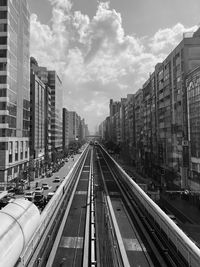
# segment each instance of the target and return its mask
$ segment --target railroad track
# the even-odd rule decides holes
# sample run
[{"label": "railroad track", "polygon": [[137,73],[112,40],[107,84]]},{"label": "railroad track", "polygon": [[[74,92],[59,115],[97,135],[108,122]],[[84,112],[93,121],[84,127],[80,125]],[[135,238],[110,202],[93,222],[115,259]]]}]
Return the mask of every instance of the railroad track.
[{"label": "railroad track", "polygon": [[[98,149],[98,157],[104,185],[107,197],[109,200],[113,209],[115,218],[117,222],[119,234],[122,236],[117,238],[123,245],[120,253],[122,258],[123,266],[188,266],[184,259],[176,251],[176,250],[165,235],[154,222],[149,217],[142,206],[140,206],[138,201],[132,192],[128,184],[126,184],[110,159],[107,154],[100,149]],[[124,259],[129,262],[123,262]],[[126,256],[123,255],[125,251]]]},{"label": "railroad track", "polygon": [[[30,253],[20,257],[21,261],[18,267],[25,266],[29,267],[42,266],[54,267],[71,266],[95,267],[163,266],[198,266],[195,254],[191,265],[187,263],[166,234],[161,228],[155,219],[150,216],[146,208],[141,201],[135,193],[130,181],[127,182],[126,176],[103,149],[99,146],[89,146],[82,155],[80,161],[75,168],[73,175],[69,175],[68,179],[58,190],[55,202],[50,201],[42,214],[44,223],[43,222],[29,245],[31,249],[36,242],[38,234],[40,237],[39,245],[34,247],[34,252],[29,261],[25,259]],[[56,205],[55,212],[50,210]],[[168,234],[170,229],[164,227]]]},{"label": "railroad track", "polygon": [[93,196],[93,169],[92,162],[93,153],[91,148],[86,156],[77,178],[77,180],[70,198],[66,211],[64,215],[53,246],[48,260],[46,266],[95,266],[96,262],[96,252],[95,235],[94,210],[94,206],[91,200]]}]

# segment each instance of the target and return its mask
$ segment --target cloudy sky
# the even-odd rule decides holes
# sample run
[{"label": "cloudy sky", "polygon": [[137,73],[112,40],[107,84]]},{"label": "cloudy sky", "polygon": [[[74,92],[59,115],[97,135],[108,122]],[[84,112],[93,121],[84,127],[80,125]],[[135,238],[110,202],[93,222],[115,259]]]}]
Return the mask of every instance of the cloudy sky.
[{"label": "cloudy sky", "polygon": [[35,57],[40,65],[57,71],[63,82],[64,93],[63,98],[63,106],[72,111],[76,111],[87,122],[92,133],[98,124],[104,120],[109,113],[109,99],[119,100],[128,94],[136,92],[142,86],[157,62],[162,61],[178,43],[182,38],[183,32],[196,30],[200,22],[200,0],[194,0],[112,0],[108,1],[94,0],[28,0],[31,14],[31,55]]}]

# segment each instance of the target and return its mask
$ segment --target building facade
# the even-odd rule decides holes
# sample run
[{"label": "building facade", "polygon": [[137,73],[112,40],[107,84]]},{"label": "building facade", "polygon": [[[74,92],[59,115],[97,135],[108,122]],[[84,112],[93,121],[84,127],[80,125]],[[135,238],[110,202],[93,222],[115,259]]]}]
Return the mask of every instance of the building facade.
[{"label": "building facade", "polygon": [[190,72],[187,77],[186,81],[187,93],[187,103],[188,125],[188,143],[186,142],[186,146],[188,145],[189,149],[189,174],[190,180],[196,183],[200,184],[200,67],[197,67],[197,68]]},{"label": "building facade", "polygon": [[78,114],[74,111],[69,111],[69,143],[71,142],[78,141],[79,129],[79,118]]},{"label": "building facade", "polygon": [[[62,130],[63,120],[62,116],[63,114],[63,90],[62,83],[59,77],[55,71],[50,71],[45,67],[38,66],[38,64],[34,64],[32,67],[34,72],[46,86],[46,91],[45,99],[46,97],[45,109],[46,115],[45,113],[46,121],[45,119],[46,129],[45,162],[49,162],[51,158],[54,162],[58,156],[61,152],[63,147],[63,128]],[[33,62],[33,57],[32,60]]]},{"label": "building facade", "polygon": [[63,92],[62,83],[59,77],[55,71],[48,71],[48,84],[51,89],[51,142],[53,151],[60,152],[62,151],[63,143],[62,139],[63,137],[62,123],[63,123],[62,117],[63,111]]},{"label": "building facade", "polygon": [[46,119],[46,111],[45,113],[46,105],[46,85],[40,80],[38,76],[34,73],[33,68],[31,68],[31,75],[30,98],[30,102],[31,114],[30,119],[31,117],[30,124],[30,159],[33,160],[34,164],[34,176],[36,177],[31,177],[32,179],[37,178],[41,175],[44,170],[45,153],[46,127],[45,123]]},{"label": "building facade", "polygon": [[29,18],[30,16],[27,1],[25,0],[13,1],[9,0],[0,2],[0,83],[0,181],[6,183],[20,177],[29,160],[29,140],[30,108],[30,79],[29,56],[29,43],[30,27]]},{"label": "building facade", "polygon": [[[172,52],[168,55],[164,61],[156,65],[154,71],[145,82],[142,89],[139,89],[134,95],[134,103],[133,114],[131,115],[131,106],[127,99],[121,102],[120,114],[121,122],[121,135],[123,147],[129,147],[133,146],[131,153],[135,154],[132,158],[135,162],[136,166],[140,172],[157,177],[160,183],[164,185],[168,182],[175,180],[183,189],[188,187],[188,179],[198,179],[199,166],[198,151],[199,147],[198,116],[199,95],[198,86],[198,82],[199,68],[195,69],[200,65],[200,28],[195,33],[189,34],[184,34],[182,40]],[[116,138],[113,135],[113,122],[112,115],[118,108],[111,99],[110,104],[110,114],[108,128],[111,128],[111,139],[116,142]]]},{"label": "building facade", "polygon": [[63,108],[63,151],[67,153],[69,148],[69,111],[65,108]]}]

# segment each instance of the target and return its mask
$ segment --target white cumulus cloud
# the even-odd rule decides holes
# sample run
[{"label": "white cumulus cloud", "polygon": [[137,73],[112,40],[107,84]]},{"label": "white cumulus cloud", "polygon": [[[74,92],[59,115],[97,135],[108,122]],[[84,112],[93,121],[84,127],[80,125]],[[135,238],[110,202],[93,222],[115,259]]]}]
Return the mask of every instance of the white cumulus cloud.
[{"label": "white cumulus cloud", "polygon": [[95,16],[90,19],[87,15],[83,14],[79,11],[72,12],[72,4],[70,0],[49,0],[52,5],[52,18],[50,26],[42,24],[35,13],[31,15],[31,55],[35,57],[41,66],[45,66],[49,69],[55,69],[63,81],[64,99],[64,106],[70,110],[75,110],[88,123],[91,130],[108,115],[109,98],[113,98],[119,101],[121,97],[125,97],[129,93],[133,93],[137,91],[153,69],[156,63],[162,60],[180,40],[183,32],[192,29],[187,29],[180,23],[169,29],[164,29],[160,30],[153,36],[142,38],[131,35],[126,35],[122,26],[122,19],[120,14],[115,10],[110,8],[107,2],[99,3]]}]

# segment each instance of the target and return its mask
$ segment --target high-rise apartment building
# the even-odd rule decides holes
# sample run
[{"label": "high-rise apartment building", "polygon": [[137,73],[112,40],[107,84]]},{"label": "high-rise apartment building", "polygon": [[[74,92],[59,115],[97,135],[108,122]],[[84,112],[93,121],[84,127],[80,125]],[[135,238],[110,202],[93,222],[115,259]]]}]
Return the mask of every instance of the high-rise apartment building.
[{"label": "high-rise apartment building", "polygon": [[178,45],[167,57],[164,61],[155,68],[157,105],[157,134],[159,161],[159,166],[161,166],[166,174],[166,178],[172,176],[173,172],[177,173],[180,178],[181,184],[183,188],[187,185],[189,162],[184,160],[186,151],[189,147],[186,144],[188,140],[187,107],[187,91],[185,81],[188,72],[189,72],[200,64],[200,32],[198,31],[191,35],[185,34],[182,40]]},{"label": "high-rise apartment building", "polygon": [[42,174],[44,167],[45,146],[46,134],[46,127],[45,123],[46,119],[46,92],[47,88],[46,86],[35,73],[34,70],[34,65],[37,64],[36,62],[31,59],[31,71],[30,76],[31,80],[30,89],[30,106],[31,110],[30,117],[30,153],[30,159],[32,159],[34,163],[35,168],[35,172],[34,173],[36,178],[37,178]]},{"label": "high-rise apartment building", "polygon": [[78,114],[74,111],[70,111],[69,114],[69,142],[78,141],[79,127],[79,118]]},{"label": "high-rise apartment building", "polygon": [[62,117],[63,113],[63,90],[62,83],[59,77],[55,71],[50,71],[45,67],[37,66],[37,64],[34,64],[33,69],[35,73],[46,86],[46,123],[46,138],[47,136],[46,144],[46,148],[45,157],[54,157],[53,160],[56,160],[55,157],[56,154],[62,151],[63,145],[63,131],[62,127],[63,121]]},{"label": "high-rise apartment building", "polygon": [[48,84],[51,89],[51,137],[52,149],[56,150],[57,152],[61,152],[62,150],[63,140],[62,142],[63,134],[62,126],[63,120],[62,122],[63,106],[63,90],[62,83],[59,77],[56,72],[57,71],[48,71]]},{"label": "high-rise apartment building", "polygon": [[68,151],[69,145],[69,114],[70,114],[68,110],[65,108],[63,108],[63,151],[66,152]]},{"label": "high-rise apartment building", "polygon": [[26,0],[1,0],[0,3],[0,181],[5,182],[10,181],[19,176],[22,171],[29,160],[29,134],[30,112],[30,82],[29,59],[29,14],[28,5]]},{"label": "high-rise apartment building", "polygon": [[188,126],[188,143],[184,144],[189,146],[189,153],[188,157],[189,161],[189,176],[194,183],[198,183],[198,186],[195,187],[198,188],[200,183],[200,66],[199,66],[188,74],[186,81],[187,93],[187,104]]}]

